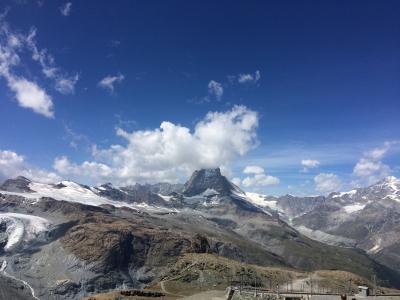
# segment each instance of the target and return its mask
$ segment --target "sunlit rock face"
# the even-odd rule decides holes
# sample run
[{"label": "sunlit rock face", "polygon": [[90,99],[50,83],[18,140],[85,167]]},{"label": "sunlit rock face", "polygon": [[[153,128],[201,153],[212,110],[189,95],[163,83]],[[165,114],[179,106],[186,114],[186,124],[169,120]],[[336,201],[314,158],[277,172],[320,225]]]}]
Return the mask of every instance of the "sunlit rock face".
[{"label": "sunlit rock face", "polygon": [[198,195],[204,192],[208,189],[213,190],[222,195],[229,195],[234,187],[226,178],[227,177],[222,176],[219,167],[214,169],[206,169],[196,170],[192,175],[188,182],[184,185],[183,194],[186,196],[191,196]]}]

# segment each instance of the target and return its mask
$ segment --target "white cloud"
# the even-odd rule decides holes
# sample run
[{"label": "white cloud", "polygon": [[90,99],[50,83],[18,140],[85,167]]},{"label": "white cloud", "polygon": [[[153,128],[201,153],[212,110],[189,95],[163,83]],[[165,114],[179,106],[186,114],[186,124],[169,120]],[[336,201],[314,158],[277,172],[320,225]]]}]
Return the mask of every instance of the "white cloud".
[{"label": "white cloud", "polygon": [[354,167],[353,172],[356,176],[365,177],[374,177],[381,178],[389,175],[390,171],[390,167],[384,164],[380,161],[369,160],[368,158],[361,158]]},{"label": "white cloud", "polygon": [[394,146],[399,144],[399,141],[387,141],[381,146],[364,153],[355,166],[354,165],[353,174],[359,178],[359,180],[355,182],[355,185],[366,184],[372,184],[383,178],[391,174],[391,168],[387,165],[381,161],[384,157]]},{"label": "white cloud", "polygon": [[43,115],[50,118],[54,117],[53,105],[52,98],[41,88],[35,83],[27,80],[24,78],[18,78],[11,76],[7,76],[7,82],[9,87],[15,94],[16,99],[21,107],[28,108],[32,109],[35,112]]},{"label": "white cloud", "polygon": [[214,95],[218,101],[221,100],[222,96],[223,96],[224,90],[221,83],[217,82],[218,81],[211,80],[208,84],[208,88],[209,94]]},{"label": "white cloud", "polygon": [[89,161],[79,165],[70,162],[65,156],[55,160],[55,167],[61,174],[77,174],[85,173],[85,177],[98,178],[100,174],[101,179],[121,184],[131,184],[137,182],[177,181],[188,176],[193,171],[200,168],[210,168],[227,165],[238,156],[244,155],[257,145],[256,129],[258,125],[258,114],[254,111],[250,110],[243,106],[236,106],[225,112],[210,112],[200,121],[196,124],[193,131],[181,125],[165,121],[161,123],[160,127],[152,130],[143,130],[128,132],[118,128],[116,134],[126,141],[126,145],[116,144],[106,149],[93,148],[94,166],[104,172],[88,168]]},{"label": "white cloud", "polygon": [[399,141],[387,141],[380,147],[379,147],[372,149],[372,150],[365,153],[364,152],[364,156],[373,160],[379,160],[383,158],[392,147],[399,144]]},{"label": "white cloud", "polygon": [[320,164],[321,163],[317,160],[309,159],[303,159],[301,162],[301,163],[303,167],[303,171],[306,172],[310,169],[315,168],[317,168]]},{"label": "white cloud", "polygon": [[60,7],[60,11],[63,16],[69,16],[71,12],[72,7],[72,3],[70,2],[68,2],[66,3]]},{"label": "white cloud", "polygon": [[241,184],[245,187],[258,187],[270,185],[274,185],[279,184],[280,181],[279,178],[265,174],[265,170],[261,167],[256,165],[249,165],[251,166],[246,166],[243,170],[244,175],[245,174],[252,174],[252,176],[248,176],[242,180]]},{"label": "white cloud", "polygon": [[272,185],[276,185],[280,183],[280,182],[279,178],[261,173],[263,174],[256,174],[252,177],[249,176],[243,179],[242,184],[245,187],[256,187]]},{"label": "white cloud", "polygon": [[261,78],[260,70],[259,72],[258,70],[253,74],[239,74],[238,77],[238,82],[242,84],[247,83],[257,83]]},{"label": "white cloud", "polygon": [[102,79],[98,84],[101,87],[105,89],[107,89],[112,93],[114,90],[114,84],[122,82],[124,80],[124,76],[121,74],[120,74],[113,76],[109,75]]},{"label": "white cloud", "polygon": [[20,34],[11,32],[8,25],[5,23],[0,23],[0,76],[5,79],[9,88],[15,93],[15,97],[18,103],[22,107],[31,109],[34,111],[47,117],[54,117],[52,98],[36,83],[28,80],[23,77],[18,77],[13,74],[13,68],[19,64],[21,59],[18,52],[22,46],[22,41],[24,37]]},{"label": "white cloud", "polygon": [[9,26],[4,20],[4,14],[0,19],[0,76],[5,79],[9,88],[14,92],[16,100],[21,107],[32,109],[35,112],[43,115],[47,117],[54,117],[54,106],[52,98],[38,83],[27,79],[23,76],[17,76],[15,73],[15,67],[21,63],[20,51],[29,50],[32,54],[32,59],[40,65],[43,73],[46,77],[54,80],[56,90],[64,94],[73,93],[75,85],[79,77],[78,75],[72,76],[62,75],[60,71],[54,64],[54,58],[48,53],[47,49],[39,49],[36,44],[35,38],[37,30],[33,28],[27,35],[12,31]]},{"label": "white cloud", "polygon": [[100,178],[105,178],[111,175],[112,171],[111,168],[104,164],[100,163],[86,161],[79,165],[70,162],[67,157],[63,156],[55,159],[53,166],[55,170],[62,174],[67,174],[83,176],[88,176]]},{"label": "white cloud", "polygon": [[264,169],[262,167],[254,165],[250,166],[246,166],[243,171],[243,173],[248,174],[259,174],[264,173]]},{"label": "white cloud", "polygon": [[231,182],[235,184],[236,186],[240,186],[241,184],[241,179],[237,177],[235,177],[231,179]]},{"label": "white cloud", "polygon": [[15,152],[6,150],[2,151],[0,149],[0,180],[4,180],[10,178],[14,178],[18,176],[23,176],[36,181],[40,182],[49,183],[53,183],[62,179],[55,173],[51,172],[41,169],[32,167],[28,164],[23,156],[19,155]]},{"label": "white cloud", "polygon": [[339,177],[336,175],[332,173],[321,173],[314,177],[314,179],[315,187],[316,191],[323,193],[334,192],[332,191],[337,191],[342,187],[342,183]]}]

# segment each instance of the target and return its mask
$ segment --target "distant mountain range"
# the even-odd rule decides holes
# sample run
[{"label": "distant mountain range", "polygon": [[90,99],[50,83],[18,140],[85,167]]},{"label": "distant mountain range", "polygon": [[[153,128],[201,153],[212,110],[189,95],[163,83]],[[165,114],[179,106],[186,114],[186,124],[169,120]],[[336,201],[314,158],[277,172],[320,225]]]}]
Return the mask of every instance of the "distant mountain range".
[{"label": "distant mountain range", "polygon": [[366,251],[371,257],[393,269],[400,270],[400,180],[391,176],[368,187],[355,189],[347,192],[332,193],[326,197],[296,197],[288,195],[281,197],[272,197],[256,194],[247,194],[254,204],[265,209],[278,211],[280,217],[304,234],[312,238],[326,243],[351,247],[356,247]]},{"label": "distant mountain range", "polygon": [[344,193],[333,193],[326,197],[296,197],[288,195],[281,197],[273,197],[252,193],[246,193],[223,176],[218,168],[197,170],[183,186],[164,183],[116,187],[108,183],[94,188],[69,181],[50,184],[33,182],[23,177],[6,180],[0,187],[0,257],[1,271],[4,276],[13,276],[27,282],[38,296],[57,295],[58,299],[75,299],[85,294],[125,286],[138,287],[159,282],[176,271],[178,259],[187,254],[208,254],[241,262],[303,271],[320,270],[345,270],[369,279],[374,273],[388,285],[400,287],[399,230],[400,186],[397,178],[391,177],[372,186]]}]

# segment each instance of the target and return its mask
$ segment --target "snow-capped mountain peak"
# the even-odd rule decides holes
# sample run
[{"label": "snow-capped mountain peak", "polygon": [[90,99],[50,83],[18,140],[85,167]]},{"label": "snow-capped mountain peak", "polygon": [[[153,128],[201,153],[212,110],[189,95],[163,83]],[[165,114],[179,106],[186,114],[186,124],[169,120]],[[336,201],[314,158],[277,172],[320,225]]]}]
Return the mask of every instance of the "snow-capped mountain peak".
[{"label": "snow-capped mountain peak", "polygon": [[400,189],[400,180],[393,176],[388,176],[390,177],[386,177],[385,179],[378,183],[379,186],[380,184],[383,188],[384,187],[391,189],[396,192],[398,192]]},{"label": "snow-capped mountain peak", "polygon": [[[75,202],[93,206],[110,205],[116,207],[128,207],[137,210],[152,210],[169,211],[170,209],[166,207],[160,207],[147,203],[141,198],[136,201],[122,201],[125,200],[114,196],[116,192],[126,194],[126,192],[118,188],[114,188],[103,184],[103,189],[91,187],[79,184],[72,181],[62,181],[55,184],[49,184],[30,181],[23,185],[20,184],[20,180],[17,178],[8,180],[1,187],[0,192],[4,194],[8,194],[20,196],[30,200],[33,203],[37,202],[40,198],[44,197],[51,198],[55,200],[62,200],[70,202]],[[159,201],[163,201],[161,197]]]}]

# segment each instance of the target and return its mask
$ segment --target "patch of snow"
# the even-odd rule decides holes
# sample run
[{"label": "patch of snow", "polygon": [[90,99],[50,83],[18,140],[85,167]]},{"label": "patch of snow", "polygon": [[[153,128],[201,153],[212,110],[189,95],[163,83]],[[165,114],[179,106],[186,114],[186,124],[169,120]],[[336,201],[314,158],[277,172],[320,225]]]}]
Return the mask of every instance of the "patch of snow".
[{"label": "patch of snow", "polygon": [[329,245],[339,246],[346,247],[352,247],[354,246],[356,242],[352,239],[330,234],[319,230],[313,230],[304,226],[297,226],[299,227],[295,227],[300,233],[306,236],[311,239],[316,240]]},{"label": "patch of snow", "polygon": [[345,192],[341,192],[332,196],[332,198],[337,198],[342,197],[346,195],[348,195],[350,197],[354,196],[357,192],[357,190],[350,190],[352,191]]},{"label": "patch of snow", "polygon": [[22,222],[16,219],[11,218],[4,216],[0,216],[0,222],[6,224],[6,228],[7,242],[4,248],[5,251],[9,251],[13,248],[22,240],[24,232],[24,226]]},{"label": "patch of snow", "polygon": [[366,252],[370,253],[375,254],[379,252],[381,249],[382,251],[382,239],[380,238],[378,238],[375,245]]},{"label": "patch of snow", "polygon": [[384,199],[388,198],[394,201],[399,202],[400,202],[400,196],[398,195],[388,195],[384,197]]},{"label": "patch of snow", "polygon": [[11,250],[22,241],[29,242],[33,240],[42,232],[47,231],[50,224],[50,222],[43,218],[31,215],[22,214],[16,213],[0,213],[0,222],[6,223],[7,243],[4,248],[5,251],[9,251]]},{"label": "patch of snow", "polygon": [[388,195],[383,198],[388,198],[397,202],[400,202],[400,180],[393,176],[389,176],[384,180],[384,184],[383,185],[391,190],[391,194]]},{"label": "patch of snow", "polygon": [[6,271],[5,270],[7,266],[7,262],[8,261],[4,260],[3,261],[0,268],[0,272]]},{"label": "patch of snow", "polygon": [[266,200],[266,196],[261,194],[249,192],[246,192],[246,195],[250,202],[254,204],[262,207],[266,207],[270,208],[274,210],[280,210],[278,206],[277,205],[277,201],[275,200]]},{"label": "patch of snow", "polygon": [[[257,207],[263,211],[265,213],[271,216],[272,216],[272,213],[266,209],[271,207],[265,204],[273,205],[275,204],[271,202],[277,202],[275,201],[266,201],[262,202],[264,203],[263,205],[257,204],[257,202],[260,203],[260,199],[258,198],[261,197],[266,197],[264,196],[259,194],[253,193],[247,193],[239,191],[233,190],[231,192],[231,196],[246,201],[252,205],[253,205]],[[253,194],[252,196],[253,200],[247,195],[249,194]],[[258,196],[255,195],[259,195],[259,197]]]},{"label": "patch of snow", "polygon": [[168,196],[160,194],[156,194],[163,199],[163,200],[167,202],[171,201],[172,196]]},{"label": "patch of snow", "polygon": [[211,198],[211,202],[208,198],[207,200],[203,202],[203,206],[207,207],[219,205],[220,204],[219,199],[219,198],[215,196]]},{"label": "patch of snow", "polygon": [[363,204],[355,203],[357,204],[347,205],[342,208],[344,209],[346,213],[350,214],[361,210],[365,208],[365,206],[367,205]]},{"label": "patch of snow", "polygon": [[[385,183],[387,183],[389,185],[399,185],[400,183],[400,179],[398,179],[394,176],[389,176],[385,178]],[[396,187],[395,189],[397,189]]]},{"label": "patch of snow", "polygon": [[39,200],[40,196],[39,196],[35,193],[26,193],[16,192],[4,191],[0,191],[0,194],[12,195],[24,197],[24,198],[28,199],[32,202],[37,202]]}]

